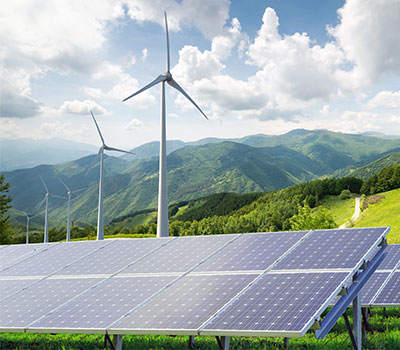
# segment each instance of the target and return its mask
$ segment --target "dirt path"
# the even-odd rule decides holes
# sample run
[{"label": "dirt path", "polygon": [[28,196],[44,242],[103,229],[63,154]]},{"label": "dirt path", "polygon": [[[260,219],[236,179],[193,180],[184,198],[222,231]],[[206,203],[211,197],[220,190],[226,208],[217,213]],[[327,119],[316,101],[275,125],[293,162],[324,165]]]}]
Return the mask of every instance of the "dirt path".
[{"label": "dirt path", "polygon": [[[355,208],[354,213],[350,220],[352,222],[356,221],[358,218],[361,212],[360,203],[361,205],[361,197],[356,197],[355,200]],[[347,222],[338,227],[340,228],[338,229],[343,229],[348,227],[349,226],[349,222]]]}]

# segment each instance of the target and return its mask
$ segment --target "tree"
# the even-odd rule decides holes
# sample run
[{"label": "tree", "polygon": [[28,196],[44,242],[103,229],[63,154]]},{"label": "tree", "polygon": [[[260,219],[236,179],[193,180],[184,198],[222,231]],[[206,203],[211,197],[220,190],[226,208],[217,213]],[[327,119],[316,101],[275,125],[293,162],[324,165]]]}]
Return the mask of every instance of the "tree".
[{"label": "tree", "polygon": [[5,181],[4,175],[0,175],[0,244],[9,244],[10,240],[8,232],[9,230],[9,216],[6,215],[8,210],[12,207],[9,204],[13,198],[8,195],[10,184],[8,183],[4,183]]},{"label": "tree", "polygon": [[321,208],[317,210],[312,210],[305,202],[303,206],[298,205],[298,213],[292,216],[289,221],[291,225],[292,230],[300,231],[301,230],[324,229],[331,229],[337,227],[337,226],[329,212],[329,211],[324,208]]}]

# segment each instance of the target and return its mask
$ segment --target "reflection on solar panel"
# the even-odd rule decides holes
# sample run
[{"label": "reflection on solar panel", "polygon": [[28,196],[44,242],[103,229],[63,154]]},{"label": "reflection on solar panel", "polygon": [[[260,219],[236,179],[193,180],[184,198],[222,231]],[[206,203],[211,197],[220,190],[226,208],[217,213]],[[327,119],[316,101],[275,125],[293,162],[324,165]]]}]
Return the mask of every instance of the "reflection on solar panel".
[{"label": "reflection on solar panel", "polygon": [[19,263],[0,272],[0,276],[46,276],[51,274],[80,258],[100,248],[105,245],[111,243],[106,241],[89,241],[87,242],[70,242],[54,245],[50,248],[42,251],[38,254],[32,256]]},{"label": "reflection on solar panel", "polygon": [[112,326],[113,329],[128,330],[140,329],[141,330],[158,330],[158,334],[164,329],[165,334],[176,333],[183,333],[188,330],[196,331],[205,321],[245,287],[258,276],[256,275],[202,275],[198,276],[186,276],[137,311],[126,317]]},{"label": "reflection on solar panel", "polygon": [[210,236],[194,236],[182,237],[171,242],[145,258],[122,271],[123,274],[136,273],[159,273],[182,272],[188,271],[216,251],[233,240],[238,238],[238,235],[212,235]]},{"label": "reflection on solar panel", "polygon": [[304,237],[307,231],[301,232],[289,232],[267,233],[243,235],[225,247],[218,253],[199,266],[193,271],[230,271],[241,270],[245,271],[252,270],[265,270],[297,242]]},{"label": "reflection on solar panel", "polygon": [[371,242],[379,238],[382,232],[382,228],[372,228],[370,229],[349,229],[327,230],[318,230],[313,232],[306,238],[302,244],[295,249],[273,268],[274,270],[303,269],[314,269],[351,268],[361,261],[366,252],[370,250],[371,246]]},{"label": "reflection on solar panel", "polygon": [[100,333],[118,334],[125,333],[213,334],[226,335],[232,334],[275,336],[300,336],[309,329],[344,286],[349,286],[364,261],[370,260],[374,249],[383,241],[388,228],[373,229],[329,230],[324,231],[226,235],[149,239],[111,240],[88,242],[51,244],[40,251],[26,252],[22,263],[18,258],[15,264],[0,267],[0,281],[6,281],[9,297],[0,301],[0,331]]},{"label": "reflection on solar panel", "polygon": [[226,330],[228,335],[251,335],[251,333],[266,332],[296,333],[303,334],[314,322],[317,312],[328,298],[338,294],[340,286],[345,283],[348,273],[284,273],[282,274],[266,274],[209,323],[204,328],[203,334],[213,334],[217,331]]},{"label": "reflection on solar panel", "polygon": [[30,328],[36,330],[43,328],[48,329],[104,329],[136,307],[175,279],[175,276],[158,276],[156,277],[113,277],[97,285],[37,322],[33,323]]}]

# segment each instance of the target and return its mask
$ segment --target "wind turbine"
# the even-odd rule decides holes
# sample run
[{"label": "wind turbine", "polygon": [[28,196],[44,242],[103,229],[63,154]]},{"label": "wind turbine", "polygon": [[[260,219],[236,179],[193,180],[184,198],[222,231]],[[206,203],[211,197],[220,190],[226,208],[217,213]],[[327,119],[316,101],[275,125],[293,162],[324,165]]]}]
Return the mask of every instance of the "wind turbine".
[{"label": "wind turbine", "polygon": [[66,241],[69,242],[71,237],[70,236],[70,203],[72,194],[82,191],[86,189],[86,188],[87,187],[72,191],[70,189],[60,177],[59,179],[67,190],[67,228]]},{"label": "wind turbine", "polygon": [[92,117],[100,137],[102,144],[98,152],[97,156],[92,164],[96,161],[100,155],[100,168],[99,191],[99,199],[98,210],[97,233],[97,240],[104,240],[104,231],[103,208],[103,172],[104,152],[105,150],[110,151],[114,151],[131,154],[135,154],[134,153],[127,151],[107,146],[101,133],[100,129],[94,116],[91,110],[90,112]]},{"label": "wind turbine", "polygon": [[44,201],[46,203],[45,212],[45,220],[44,239],[44,243],[48,243],[48,207],[49,197],[51,196],[53,197],[65,199],[65,197],[58,196],[50,193],[42,177],[40,175],[40,178],[46,191],[45,197],[44,198],[39,207],[39,208],[43,205]]},{"label": "wind turbine", "polygon": [[159,187],[158,210],[158,214],[157,237],[169,236],[168,215],[167,177],[166,156],[166,116],[165,93],[165,82],[166,82],[185,96],[202,114],[208,120],[207,116],[185,91],[180,86],[172,77],[170,70],[170,57],[168,28],[166,11],[164,12],[166,33],[167,65],[166,64],[167,71],[158,76],[157,78],[141,89],[124,99],[123,102],[135,96],[157,84],[162,83],[160,127],[160,149],[159,172]]},{"label": "wind turbine", "polygon": [[26,244],[30,243],[29,242],[29,229],[30,219],[31,219],[37,216],[38,214],[29,215],[26,211],[25,214],[27,219],[27,223],[26,227],[27,225],[26,234]]}]

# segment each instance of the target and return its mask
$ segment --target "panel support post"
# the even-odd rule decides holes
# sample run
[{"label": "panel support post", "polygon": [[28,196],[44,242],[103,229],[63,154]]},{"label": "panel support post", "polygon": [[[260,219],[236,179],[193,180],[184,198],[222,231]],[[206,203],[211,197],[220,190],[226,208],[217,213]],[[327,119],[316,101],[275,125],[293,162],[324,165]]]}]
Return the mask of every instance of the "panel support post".
[{"label": "panel support post", "polygon": [[222,349],[225,350],[229,350],[230,346],[230,337],[228,336],[223,336],[222,339]]},{"label": "panel support post", "polygon": [[114,348],[116,350],[122,350],[122,345],[123,337],[122,335],[114,334],[113,338],[113,342]]},{"label": "panel support post", "polygon": [[356,343],[356,348],[353,350],[361,350],[362,348],[362,334],[361,330],[362,326],[361,305],[361,293],[359,293],[355,298],[353,301],[353,309],[352,307],[353,315],[353,332]]},{"label": "panel support post", "polygon": [[362,329],[362,342],[366,342],[367,340],[367,336],[369,329],[369,321],[368,308],[362,308]]},{"label": "panel support post", "polygon": [[287,350],[289,347],[289,339],[290,338],[286,337],[284,339],[284,349]]},{"label": "panel support post", "polygon": [[195,349],[194,348],[195,337],[193,336],[189,336],[189,341],[188,346],[189,350]]}]

